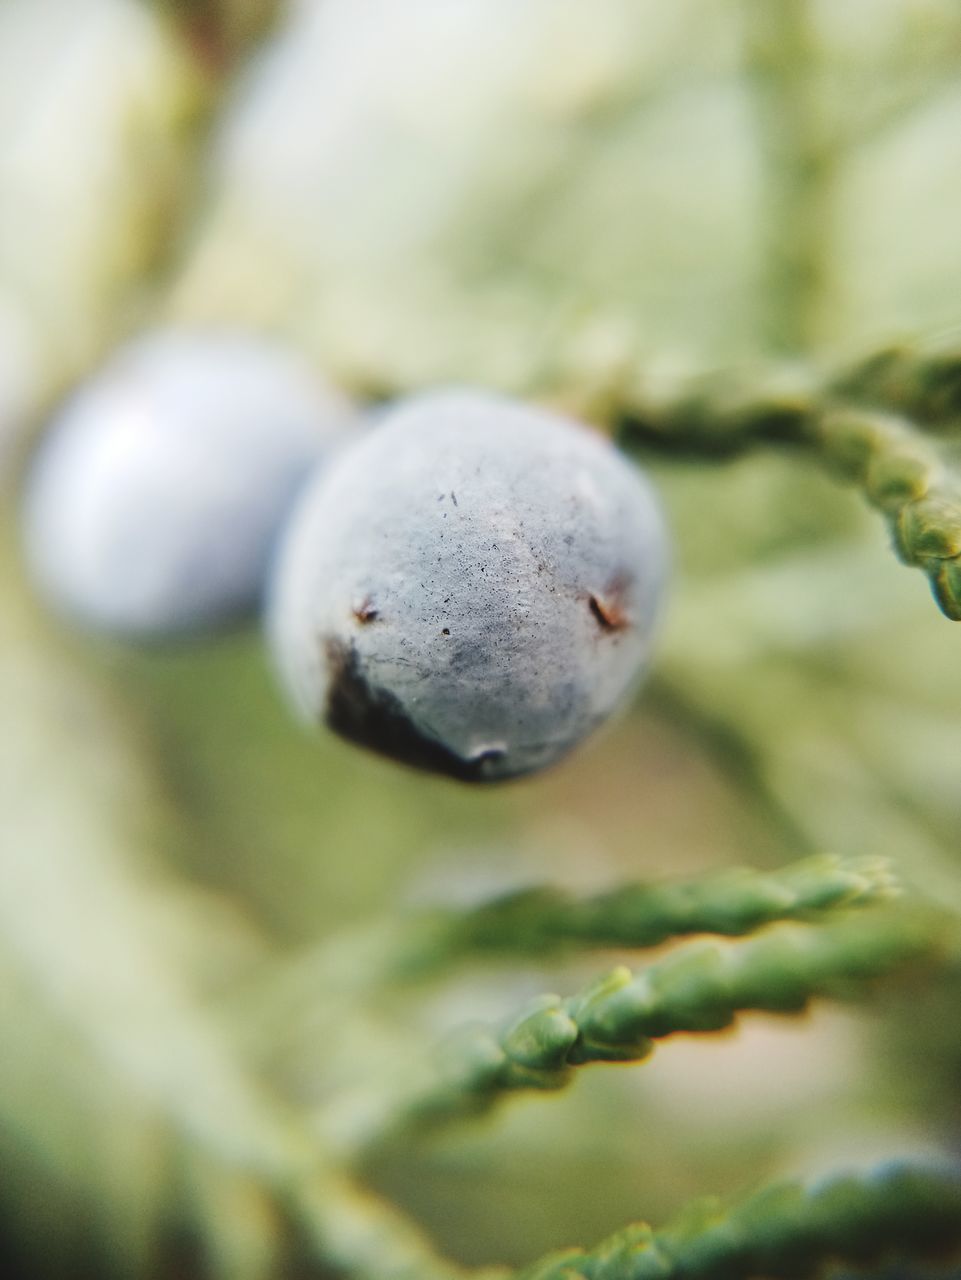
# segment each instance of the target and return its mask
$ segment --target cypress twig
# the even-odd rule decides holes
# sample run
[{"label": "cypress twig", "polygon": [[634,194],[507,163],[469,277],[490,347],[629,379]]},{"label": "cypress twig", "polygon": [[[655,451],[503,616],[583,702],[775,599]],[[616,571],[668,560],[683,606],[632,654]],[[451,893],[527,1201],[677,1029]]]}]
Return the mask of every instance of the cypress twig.
[{"label": "cypress twig", "polygon": [[643,444],[673,451],[717,457],[731,456],[762,443],[802,449],[859,488],[868,502],[885,515],[900,559],[926,572],[938,604],[948,618],[961,621],[961,478],[954,475],[919,429],[909,420],[821,397],[814,386],[759,384],[753,388],[706,379],[666,396],[640,397],[621,417],[620,436],[625,444]]},{"label": "cypress twig", "polygon": [[814,1184],[786,1183],[766,1188],[727,1208],[714,1199],[692,1205],[671,1225],[656,1232],[643,1223],[627,1227],[591,1251],[569,1250],[554,1254],[520,1273],[515,1280],[731,1280],[762,1275],[774,1280],[801,1280],[818,1275],[830,1261],[859,1266],[888,1258],[926,1260],[943,1258],[961,1249],[961,1179],[957,1171],[889,1164],[866,1176],[841,1176]]},{"label": "cypress twig", "polygon": [[682,947],[662,961],[635,974],[621,965],[567,1000],[551,994],[537,999],[504,1027],[468,1026],[439,1051],[436,1078],[396,1108],[387,1129],[436,1124],[484,1111],[509,1094],[527,1090],[554,1090],[567,1084],[574,1068],[591,1063],[641,1061],[653,1051],[654,1041],[678,1032],[714,1032],[730,1026],[742,1012],[797,1013],[817,997],[850,998],[864,995],[868,984],[901,970],[942,964],[958,951],[957,923],[918,909],[894,911],[881,908],[818,926],[785,925],[748,941],[727,945],[696,943]]},{"label": "cypress twig", "polygon": [[630,883],[590,897],[579,897],[548,886],[537,886],[510,893],[467,911],[441,911],[417,918],[407,930],[392,969],[397,976],[417,979],[443,970],[458,957],[494,953],[541,955],[565,947],[653,947],[673,938],[702,933],[735,937],[779,921],[819,919],[836,910],[869,905],[897,892],[896,882],[885,860],[870,858],[844,860],[833,855],[819,855],[767,873],[741,867],[691,879],[652,884]]},{"label": "cypress twig", "polygon": [[281,962],[233,1001],[231,1020],[245,1028],[245,1037],[273,1044],[284,1028],[316,1004],[318,990],[325,992],[325,1009],[334,1023],[342,1011],[389,983],[422,981],[447,974],[456,962],[482,956],[541,956],[564,949],[652,947],[671,939],[697,934],[741,936],[778,921],[823,919],[836,911],[868,906],[897,894],[898,884],[886,860],[875,858],[843,859],[832,855],[817,855],[769,872],[734,867],[709,876],[650,884],[627,884],[590,897],[580,897],[543,884],[512,892],[472,908],[423,910],[394,922],[339,935]]},{"label": "cypress twig", "polygon": [[830,393],[850,401],[888,409],[911,418],[941,434],[947,434],[961,426],[961,341],[950,344],[891,344],[855,362],[832,377],[826,386]]},{"label": "cypress twig", "polygon": [[832,203],[839,148],[836,128],[829,126],[817,98],[821,48],[812,4],[807,0],[785,0],[773,5],[756,5],[749,2],[742,6],[745,79],[753,105],[754,131],[762,163],[764,214],[761,225],[761,262],[765,277],[762,300],[765,335],[770,343],[788,352],[812,347],[821,335],[826,296],[832,279]]}]

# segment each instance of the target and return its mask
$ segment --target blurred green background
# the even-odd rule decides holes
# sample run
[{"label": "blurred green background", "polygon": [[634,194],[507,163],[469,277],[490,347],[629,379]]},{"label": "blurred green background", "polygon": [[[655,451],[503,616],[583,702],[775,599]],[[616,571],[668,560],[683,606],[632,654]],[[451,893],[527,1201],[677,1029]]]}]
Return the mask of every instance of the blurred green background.
[{"label": "blurred green background", "polygon": [[[283,337],[361,399],[452,381],[505,388],[599,415],[613,390],[637,367],[658,376],[785,356],[838,362],[894,337],[950,336],[961,321],[961,9],[948,0],[311,0],[181,0],[0,0],[0,475],[5,503],[0,612],[0,1210],[9,1274],[236,1275],[292,1271],[297,1250],[250,1178],[226,1174],[208,1152],[246,1143],[244,1105],[224,1064],[248,1068],[307,1114],[415,1035],[506,1012],[538,990],[572,991],[597,964],[469,968],[396,1007],[324,1015],[332,994],[316,983],[265,1014],[260,985],[320,940],[425,902],[464,901],[543,879],[582,889],[745,864],[769,868],[813,850],[889,856],[907,881],[945,905],[961,906],[961,695],[957,633],[932,604],[924,578],[897,565],[879,519],[805,461],[766,453],[719,465],[652,459],[677,546],[675,590],[652,677],[627,715],[552,773],[483,791],[409,773],[294,725],[280,700],[257,627],[204,644],[131,651],[73,634],[40,611],[21,575],[16,536],[17,483],[31,444],[58,398],[123,337],[155,323],[239,325]],[[642,1067],[584,1072],[562,1096],[513,1103],[496,1122],[374,1152],[362,1173],[463,1262],[520,1263],[561,1244],[592,1241],[639,1214],[658,1222],[693,1196],[898,1153],[957,1148],[961,1103],[960,1008],[945,992],[916,990],[868,1009],[821,1008],[800,1020],[746,1019],[734,1034],[675,1042]]]}]

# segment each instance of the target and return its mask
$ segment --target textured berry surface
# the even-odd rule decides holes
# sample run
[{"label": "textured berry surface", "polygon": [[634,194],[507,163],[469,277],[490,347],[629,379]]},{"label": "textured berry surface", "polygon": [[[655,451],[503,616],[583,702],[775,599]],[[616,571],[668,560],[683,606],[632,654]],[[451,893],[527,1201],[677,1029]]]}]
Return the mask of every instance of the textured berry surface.
[{"label": "textured berry surface", "polygon": [[664,589],[668,556],[663,520],[649,484],[602,437],[564,418],[487,394],[460,390],[424,395],[401,404],[311,485],[299,503],[281,547],[269,608],[271,635],[281,671],[301,713],[357,742],[410,764],[471,781],[495,780],[528,773],[553,763],[603,720],[628,693],[646,663]]},{"label": "textured berry surface", "polygon": [[338,441],[349,420],[349,407],[290,352],[254,336],[170,330],[155,332],[127,346],[66,405],[44,438],[28,480],[23,520],[27,556],[35,580],[50,603],[88,627],[141,639],[197,632],[224,625],[251,611],[260,599],[277,532],[306,477]]}]

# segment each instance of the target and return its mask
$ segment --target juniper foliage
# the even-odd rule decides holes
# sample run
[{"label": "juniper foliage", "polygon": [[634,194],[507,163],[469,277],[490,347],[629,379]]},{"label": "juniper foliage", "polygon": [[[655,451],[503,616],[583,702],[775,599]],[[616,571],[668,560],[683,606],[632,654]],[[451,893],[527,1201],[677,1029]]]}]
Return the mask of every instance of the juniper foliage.
[{"label": "juniper foliage", "polygon": [[[645,1277],[817,1276],[826,1267],[948,1266],[961,1248],[961,1174],[944,1154],[957,1149],[961,968],[957,636],[928,602],[921,577],[888,570],[874,508],[899,559],[923,572],[945,617],[961,619],[958,345],[961,16],[948,0],[839,5],[751,0],[485,0],[480,4],[243,0],[5,0],[0,9],[0,463],[4,503],[0,625],[0,1260],[6,1273],[263,1279],[334,1272],[361,1280],[641,1280]],[[370,400],[451,381],[496,387],[581,413],[655,470],[677,535],[680,579],[653,686],[622,725],[556,775],[517,791],[472,796],[295,736],[269,689],[257,636],[237,635],[208,648],[132,653],[58,632],[30,599],[14,542],[18,471],[48,409],[123,338],[157,321],[265,330],[308,352],[339,384]],[[825,1177],[858,1149],[895,1145],[917,1158]]]}]

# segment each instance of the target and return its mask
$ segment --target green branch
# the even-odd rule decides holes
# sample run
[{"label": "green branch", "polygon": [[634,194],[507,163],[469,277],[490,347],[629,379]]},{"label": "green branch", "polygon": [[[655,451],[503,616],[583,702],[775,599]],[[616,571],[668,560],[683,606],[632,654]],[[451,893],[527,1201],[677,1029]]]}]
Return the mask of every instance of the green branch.
[{"label": "green branch", "polygon": [[355,1013],[365,997],[396,984],[447,976],[453,964],[473,957],[543,955],[565,949],[600,947],[637,948],[657,946],[671,938],[700,934],[740,936],[777,921],[822,919],[831,912],[868,906],[893,896],[899,889],[886,861],[875,858],[846,859],[821,854],[770,872],[735,867],[709,876],[650,885],[629,884],[583,899],[549,886],[537,886],[511,893],[466,910],[440,908],[339,935],[279,963],[232,999],[226,1014],[245,1043],[273,1044],[291,1022],[307,1016],[315,1023],[319,991],[324,993],[324,1018],[331,1027]]},{"label": "green branch", "polygon": [[834,923],[816,926],[785,925],[746,942],[721,946],[699,943],[682,947],[666,959],[635,974],[619,966],[573,997],[541,996],[504,1028],[470,1027],[451,1040],[438,1056],[436,1077],[394,1109],[387,1130],[440,1123],[486,1110],[506,1095],[526,1090],[554,1090],[568,1083],[573,1069],[589,1063],[639,1061],[651,1054],[655,1040],[680,1032],[714,1032],[730,1026],[742,1012],[797,1013],[816,997],[849,998],[863,995],[867,984],[898,971],[941,964],[958,953],[957,923],[926,911],[877,908]]},{"label": "green branch", "polygon": [[934,596],[947,618],[961,621],[961,480],[950,474],[916,430],[905,421],[864,410],[844,409],[822,414],[811,424],[810,442],[826,462],[859,487],[870,504],[885,514],[897,552],[904,563],[922,569],[929,579]]},{"label": "green branch", "polygon": [[783,0],[771,5],[748,2],[742,7],[745,35],[744,68],[754,107],[755,130],[764,177],[762,235],[763,300],[766,337],[773,346],[786,351],[805,350],[815,344],[823,327],[823,312],[830,279],[832,203],[838,149],[832,132],[826,126],[817,96],[820,45],[808,0]]},{"label": "green branch", "polygon": [[892,345],[868,356],[836,374],[828,386],[831,392],[848,400],[883,407],[905,415],[941,433],[946,433],[961,426],[961,344],[929,346]]},{"label": "green branch", "polygon": [[728,1208],[713,1200],[693,1205],[671,1225],[657,1232],[643,1224],[630,1226],[591,1251],[570,1250],[558,1253],[521,1272],[516,1280],[732,1280],[762,1275],[773,1280],[798,1280],[819,1275],[826,1264],[833,1262],[858,1266],[886,1259],[940,1259],[961,1249],[961,1178],[954,1172],[890,1164],[871,1175],[839,1177],[810,1186],[791,1182],[767,1188]]},{"label": "green branch", "polygon": [[666,395],[641,395],[622,412],[619,435],[626,445],[641,444],[674,452],[716,457],[731,456],[758,445],[770,444],[798,448],[857,486],[866,500],[886,517],[900,559],[926,572],[938,604],[949,619],[961,621],[961,480],[950,472],[922,433],[907,420],[821,398],[813,385],[760,384],[753,388],[727,380],[705,378]]},{"label": "green branch", "polygon": [[834,910],[871,904],[896,893],[896,885],[886,862],[870,858],[847,860],[824,854],[769,873],[737,867],[711,876],[659,884],[628,884],[588,898],[578,898],[553,887],[539,886],[511,893],[467,911],[443,911],[417,919],[409,928],[393,966],[396,976],[419,978],[443,970],[453,960],[478,953],[541,954],[565,947],[653,947],[671,938],[703,933],[740,937],[777,921],[817,919]]}]

